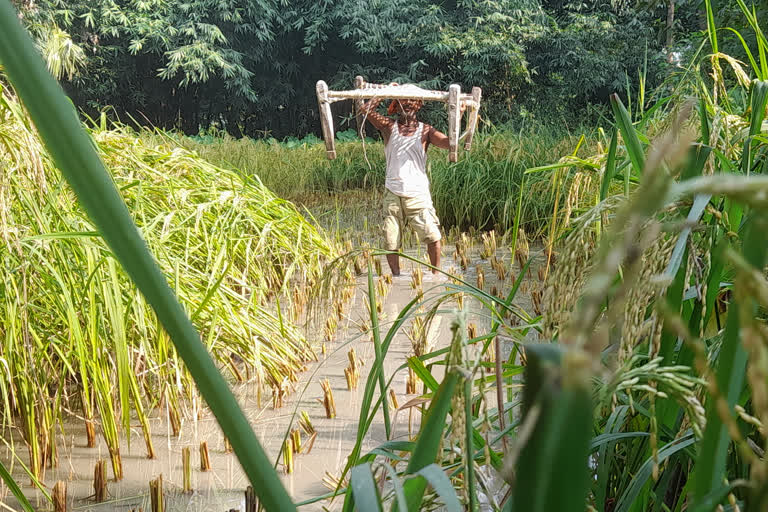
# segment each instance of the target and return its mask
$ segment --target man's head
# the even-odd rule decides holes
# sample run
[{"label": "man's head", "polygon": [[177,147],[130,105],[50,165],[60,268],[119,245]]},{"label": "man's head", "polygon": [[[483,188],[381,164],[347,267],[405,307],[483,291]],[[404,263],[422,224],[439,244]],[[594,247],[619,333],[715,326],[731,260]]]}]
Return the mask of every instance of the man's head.
[{"label": "man's head", "polygon": [[407,117],[412,117],[423,107],[423,100],[405,99],[401,99],[399,100],[393,100],[388,107],[388,114],[392,115],[397,114]]}]

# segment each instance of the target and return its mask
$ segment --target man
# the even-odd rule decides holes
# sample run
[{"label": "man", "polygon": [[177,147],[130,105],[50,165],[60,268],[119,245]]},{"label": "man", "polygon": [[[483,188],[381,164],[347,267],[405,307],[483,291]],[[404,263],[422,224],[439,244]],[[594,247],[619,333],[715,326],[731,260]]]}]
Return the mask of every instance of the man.
[{"label": "man", "polygon": [[[384,209],[386,217],[384,223],[385,249],[396,252],[401,248],[403,228],[408,225],[414,228],[422,242],[426,242],[428,256],[433,267],[440,268],[441,238],[438,219],[433,206],[426,169],[427,148],[431,144],[443,149],[449,149],[449,141],[447,136],[430,125],[419,122],[416,115],[423,105],[422,100],[393,100],[389,106],[388,114],[398,114],[397,121],[378,113],[376,109],[381,100],[373,99],[363,104],[362,111],[370,122],[380,131],[385,142],[386,170]],[[399,254],[387,254],[387,260],[393,276],[400,276]],[[431,272],[436,279],[442,276],[436,269]]]}]

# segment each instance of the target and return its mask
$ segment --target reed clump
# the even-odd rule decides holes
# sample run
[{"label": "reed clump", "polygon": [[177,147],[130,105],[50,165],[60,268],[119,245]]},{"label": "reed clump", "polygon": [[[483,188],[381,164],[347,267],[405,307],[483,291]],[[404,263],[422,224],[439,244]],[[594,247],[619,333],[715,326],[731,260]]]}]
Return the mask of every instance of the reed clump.
[{"label": "reed clump", "polygon": [[336,408],[332,390],[329,380],[327,378],[320,382],[321,387],[323,391],[323,399],[320,400],[323,405],[326,412],[326,418],[332,419],[336,417]]},{"label": "reed clump", "polygon": [[348,353],[349,365],[344,371],[348,389],[350,390],[357,389],[360,376],[360,368],[362,361],[357,356],[353,347]]}]

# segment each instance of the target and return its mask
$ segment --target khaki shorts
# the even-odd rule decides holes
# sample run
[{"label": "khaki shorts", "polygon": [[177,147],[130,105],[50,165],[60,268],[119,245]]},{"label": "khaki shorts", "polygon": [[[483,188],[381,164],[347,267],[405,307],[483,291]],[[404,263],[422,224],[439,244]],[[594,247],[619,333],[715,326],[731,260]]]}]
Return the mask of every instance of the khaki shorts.
[{"label": "khaki shorts", "polygon": [[440,240],[441,236],[438,219],[429,197],[421,197],[407,198],[398,196],[386,189],[384,197],[384,212],[386,217],[384,221],[385,249],[392,251],[400,249],[402,242],[402,231],[407,226],[413,227],[422,243],[432,243]]}]

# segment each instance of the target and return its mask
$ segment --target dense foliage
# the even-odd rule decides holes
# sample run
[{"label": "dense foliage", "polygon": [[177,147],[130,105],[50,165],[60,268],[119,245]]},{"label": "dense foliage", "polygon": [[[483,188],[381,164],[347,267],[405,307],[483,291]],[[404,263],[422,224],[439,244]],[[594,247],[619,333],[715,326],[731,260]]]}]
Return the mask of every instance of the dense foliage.
[{"label": "dense foliage", "polygon": [[411,81],[442,88],[449,82],[483,86],[488,107],[484,113],[496,122],[534,115],[552,121],[582,119],[590,112],[589,105],[605,103],[609,93],[637,87],[643,75],[648,87],[661,83],[670,68],[666,63],[669,51],[684,52],[691,48],[690,37],[704,22],[694,0],[669,2],[645,1],[637,4],[627,2],[540,0],[414,0],[313,2],[277,0],[242,1],[90,0],[15,1],[21,16],[40,41],[40,48],[79,107],[90,113],[110,105],[118,116],[132,115],[137,121],[194,132],[215,124],[236,135],[268,132],[278,137],[319,132],[313,83],[321,78],[338,87],[348,87],[354,75],[361,74],[371,81]]}]

